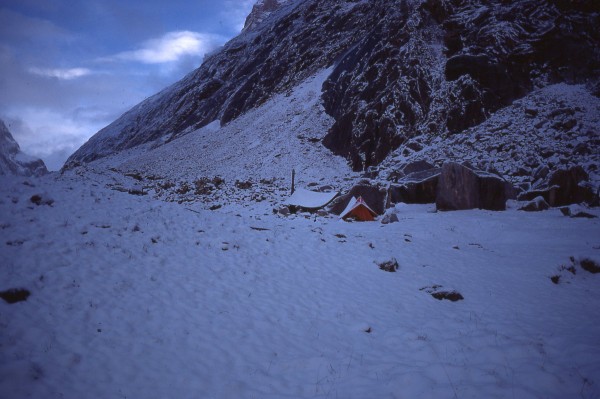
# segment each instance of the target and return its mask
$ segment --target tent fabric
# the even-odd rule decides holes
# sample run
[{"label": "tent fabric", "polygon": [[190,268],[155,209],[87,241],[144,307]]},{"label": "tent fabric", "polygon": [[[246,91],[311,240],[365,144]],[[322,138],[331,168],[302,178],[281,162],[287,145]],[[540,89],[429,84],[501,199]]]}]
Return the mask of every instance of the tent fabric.
[{"label": "tent fabric", "polygon": [[356,205],[357,199],[356,197],[352,196],[346,207],[340,214],[339,218],[343,220],[344,216],[348,214],[353,208]]},{"label": "tent fabric", "polygon": [[297,188],[294,192],[287,200],[287,205],[291,205],[296,206],[307,209],[318,209],[323,207],[330,203],[338,194],[338,192],[328,192],[324,193],[312,191],[300,188]]},{"label": "tent fabric", "polygon": [[353,196],[349,203],[345,209],[340,215],[340,219],[345,219],[351,217],[361,221],[373,221],[377,214],[376,212],[371,209],[361,197],[355,198]]}]

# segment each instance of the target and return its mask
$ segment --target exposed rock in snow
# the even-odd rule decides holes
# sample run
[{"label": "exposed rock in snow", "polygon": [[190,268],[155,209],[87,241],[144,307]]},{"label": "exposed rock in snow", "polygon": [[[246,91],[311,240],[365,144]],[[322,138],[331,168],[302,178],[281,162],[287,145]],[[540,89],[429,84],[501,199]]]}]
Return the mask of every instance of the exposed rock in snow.
[{"label": "exposed rock in snow", "polygon": [[523,211],[534,212],[541,211],[549,209],[550,207],[543,197],[542,196],[538,196],[521,207],[518,209]]},{"label": "exposed rock in snow", "polygon": [[3,121],[0,119],[0,175],[38,176],[42,175],[48,172],[44,162],[40,159],[24,154]]}]

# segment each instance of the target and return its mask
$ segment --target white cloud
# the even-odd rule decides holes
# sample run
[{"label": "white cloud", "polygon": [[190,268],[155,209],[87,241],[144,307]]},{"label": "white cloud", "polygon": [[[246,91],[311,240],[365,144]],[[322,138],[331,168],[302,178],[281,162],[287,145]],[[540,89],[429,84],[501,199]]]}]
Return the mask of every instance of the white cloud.
[{"label": "white cloud", "polygon": [[107,59],[110,60],[117,60],[136,61],[148,64],[157,64],[173,62],[187,56],[202,56],[210,52],[224,43],[226,39],[219,35],[193,32],[189,31],[178,31],[167,33],[160,38],[148,40],[137,50],[123,52]]},{"label": "white cloud", "polygon": [[93,72],[90,69],[84,68],[72,68],[66,69],[56,68],[52,69],[42,68],[34,68],[29,68],[29,72],[37,75],[46,77],[57,78],[61,80],[70,80],[89,75]]},{"label": "white cloud", "polygon": [[83,144],[91,135],[110,122],[111,116],[99,114],[84,110],[79,114],[69,115],[47,109],[34,108],[19,109],[19,114],[7,113],[2,116],[13,136],[19,144],[22,151],[26,154],[42,158],[49,170],[58,170],[66,160],[68,156]]}]

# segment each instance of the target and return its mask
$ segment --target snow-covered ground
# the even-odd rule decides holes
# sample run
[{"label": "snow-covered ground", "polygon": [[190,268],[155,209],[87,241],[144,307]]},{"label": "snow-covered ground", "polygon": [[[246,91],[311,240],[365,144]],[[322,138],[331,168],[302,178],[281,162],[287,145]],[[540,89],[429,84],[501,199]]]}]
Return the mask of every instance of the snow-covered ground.
[{"label": "snow-covered ground", "polygon": [[[31,398],[431,398],[600,398],[600,276],[583,271],[578,260],[587,257],[600,261],[600,219],[568,218],[555,209],[536,213],[475,211],[435,213],[430,205],[397,206],[400,223],[346,223],[333,218],[299,214],[286,218],[236,205],[210,212],[197,203],[176,204],[108,189],[110,178],[99,174],[78,175],[77,171],[30,180],[1,178],[0,185],[0,289],[25,288],[32,292],[27,301],[10,304],[0,301],[0,397]],[[427,291],[457,290],[465,299],[457,302],[434,299]],[[400,268],[394,274],[380,270],[376,262],[397,259]],[[30,202],[32,195],[39,195],[41,206]],[[551,282],[551,276],[561,276],[558,285]],[[576,275],[563,269],[574,264]]]}]

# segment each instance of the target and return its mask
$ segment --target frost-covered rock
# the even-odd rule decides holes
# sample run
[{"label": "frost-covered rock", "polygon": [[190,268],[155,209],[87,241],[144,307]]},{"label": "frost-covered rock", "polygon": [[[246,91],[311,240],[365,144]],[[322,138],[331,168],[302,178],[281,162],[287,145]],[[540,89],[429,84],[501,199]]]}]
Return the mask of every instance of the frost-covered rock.
[{"label": "frost-covered rock", "polygon": [[543,197],[542,196],[538,196],[523,206],[518,209],[521,210],[531,212],[541,211],[549,209],[550,207]]},{"label": "frost-covered rock", "polygon": [[396,184],[391,185],[389,189],[389,198],[391,203],[410,203],[419,204],[434,203],[436,200],[438,185],[440,174],[440,168],[433,168],[431,169],[412,173],[402,179]]},{"label": "frost-covered rock", "polygon": [[389,224],[399,222],[399,220],[398,216],[396,212],[386,212],[381,220],[381,223],[384,224]]},{"label": "frost-covered rock", "polygon": [[465,166],[451,162],[443,164],[439,180],[436,201],[436,206],[438,210],[463,210],[470,209],[505,210],[507,197],[506,194],[506,182],[499,177],[486,173],[480,171],[476,172]]},{"label": "frost-covered rock", "polygon": [[3,121],[0,119],[0,175],[36,176],[40,176],[47,173],[48,171],[44,163],[41,159],[24,154]]}]

